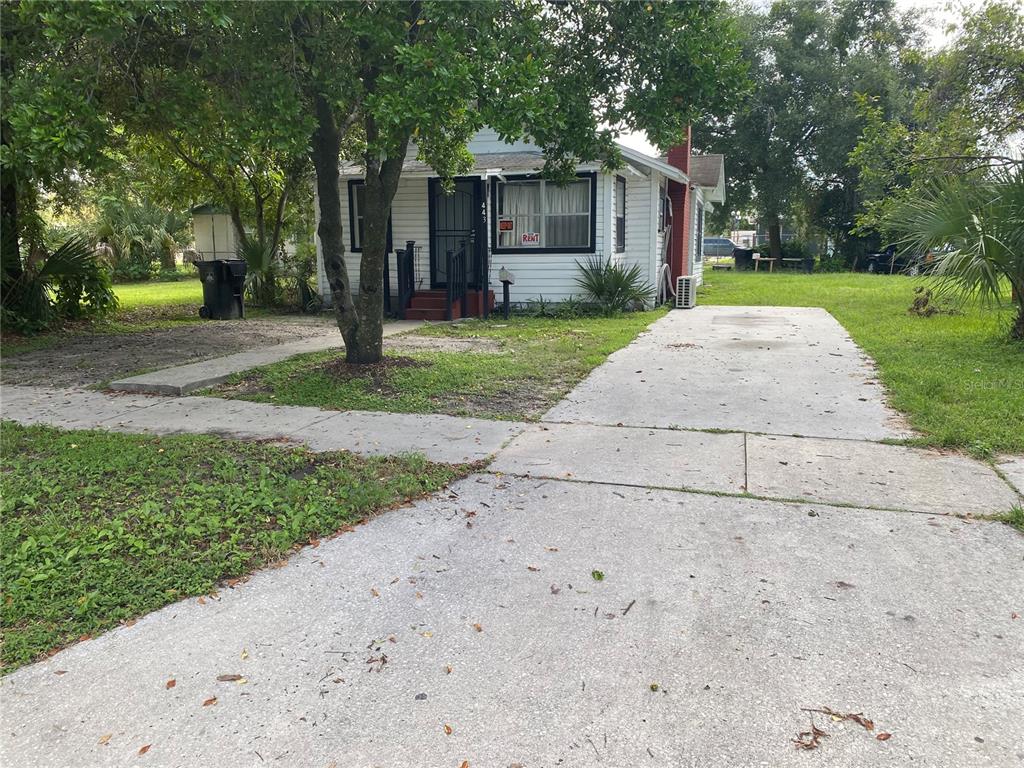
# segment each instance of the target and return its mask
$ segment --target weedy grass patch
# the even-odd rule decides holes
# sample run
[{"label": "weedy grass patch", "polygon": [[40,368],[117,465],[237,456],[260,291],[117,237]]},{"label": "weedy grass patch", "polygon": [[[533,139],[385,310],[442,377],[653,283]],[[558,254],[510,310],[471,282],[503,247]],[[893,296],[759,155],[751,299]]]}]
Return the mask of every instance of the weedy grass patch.
[{"label": "weedy grass patch", "polygon": [[184,597],[209,594],[222,580],[242,577],[289,554],[296,546],[328,536],[377,512],[433,492],[468,472],[468,468],[430,463],[421,457],[361,457],[343,452],[315,454],[306,450],[206,436],[151,437],[21,426],[5,421],[0,429],[0,477],[3,492],[0,527],[0,565],[2,569],[3,670],[10,670],[85,636],[91,636]]},{"label": "weedy grass patch", "polygon": [[209,393],[254,401],[336,409],[445,414],[516,420],[536,420],[614,351],[627,345],[645,328],[664,314],[664,309],[605,318],[566,319],[523,317],[433,325],[419,330],[416,335],[441,339],[484,340],[497,351],[400,351],[391,355],[391,363],[378,366],[344,366],[342,353],[334,351],[304,355],[238,375]]}]

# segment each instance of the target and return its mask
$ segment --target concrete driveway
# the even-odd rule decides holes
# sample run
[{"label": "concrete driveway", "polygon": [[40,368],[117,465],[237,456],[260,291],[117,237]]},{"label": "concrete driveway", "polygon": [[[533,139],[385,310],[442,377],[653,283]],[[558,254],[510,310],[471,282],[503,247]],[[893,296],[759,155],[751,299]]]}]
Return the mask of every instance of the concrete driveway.
[{"label": "concrete driveway", "polygon": [[544,420],[668,428],[715,429],[835,438],[877,440],[907,436],[909,431],[897,412],[888,408],[871,361],[854,343],[839,323],[824,309],[804,308],[702,306],[690,311],[671,312],[634,343],[616,353],[547,414]]},{"label": "concrete driveway", "polygon": [[[669,429],[709,417],[695,405],[674,406],[666,393],[678,383],[708,404],[712,398],[691,386],[685,358],[650,351],[688,342],[699,313],[673,312],[631,347],[616,354],[550,415],[586,423],[543,423],[516,436],[489,468],[430,500],[389,513],[201,603],[187,600],[10,675],[1,682],[0,765],[319,766],[851,766],[1014,766],[1024,755],[1024,537],[1003,524],[966,519],[919,483],[889,482],[876,509],[740,497],[748,483],[805,483],[812,494],[819,469],[839,497],[875,492],[858,472],[858,451],[905,448],[843,438],[842,423],[861,429],[854,436],[885,436],[891,417],[859,356],[803,377],[878,395],[851,402],[823,389],[806,413],[723,411],[727,434]],[[963,459],[914,452],[911,473],[928,472],[932,484],[955,472],[967,487],[957,504],[987,496],[992,503],[1018,498],[992,471]],[[812,439],[750,434],[786,416]],[[786,334],[813,344],[805,325],[827,329],[826,318],[811,313]],[[812,752],[793,744],[813,724],[828,734]],[[814,359],[816,346],[801,356],[795,341],[775,371]],[[728,333],[761,342],[762,327],[741,323]],[[648,389],[626,385],[630,369],[651,371]],[[722,354],[720,365],[751,369],[751,357]],[[812,710],[869,717],[874,729]],[[822,466],[846,466],[846,475],[829,474]]]}]

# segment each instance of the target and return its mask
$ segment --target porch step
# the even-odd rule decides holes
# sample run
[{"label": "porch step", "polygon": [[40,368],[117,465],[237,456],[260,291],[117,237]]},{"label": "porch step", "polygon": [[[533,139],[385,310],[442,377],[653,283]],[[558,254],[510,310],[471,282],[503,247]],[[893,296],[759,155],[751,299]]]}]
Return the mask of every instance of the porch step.
[{"label": "porch step", "polygon": [[[418,291],[414,294],[406,311],[406,318],[412,320],[444,320],[447,303],[447,294],[445,290],[433,289],[432,290]],[[481,291],[477,290],[471,290],[467,292],[465,313],[462,309],[458,300],[453,308],[453,319],[460,318],[464,316],[477,316],[481,314],[481,304],[482,300]],[[488,310],[493,310],[495,302],[494,291],[487,291]]]},{"label": "porch step", "polygon": [[[405,316],[407,320],[443,321],[447,319],[445,306],[433,307],[411,307],[406,309]],[[453,306],[452,311],[452,319],[458,319],[462,317],[460,302],[456,301]]]}]

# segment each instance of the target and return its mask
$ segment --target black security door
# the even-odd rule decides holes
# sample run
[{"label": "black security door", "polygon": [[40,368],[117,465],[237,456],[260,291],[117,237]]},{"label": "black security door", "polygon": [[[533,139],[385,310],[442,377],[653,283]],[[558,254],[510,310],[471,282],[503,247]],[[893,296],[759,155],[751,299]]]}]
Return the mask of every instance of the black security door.
[{"label": "black security door", "polygon": [[442,288],[447,286],[446,255],[449,250],[456,253],[465,246],[467,259],[467,274],[470,287],[479,286],[477,249],[484,247],[482,217],[483,202],[482,197],[483,187],[479,179],[460,179],[455,181],[452,195],[445,194],[439,179],[429,179],[429,202],[430,274],[432,288]]}]

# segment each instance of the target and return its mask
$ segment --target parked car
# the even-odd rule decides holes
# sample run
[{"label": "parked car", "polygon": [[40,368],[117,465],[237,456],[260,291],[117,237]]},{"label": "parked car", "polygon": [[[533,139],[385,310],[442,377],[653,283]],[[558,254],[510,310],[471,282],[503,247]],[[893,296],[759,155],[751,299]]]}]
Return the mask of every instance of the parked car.
[{"label": "parked car", "polygon": [[730,238],[722,237],[703,237],[703,254],[705,258],[727,258],[733,256],[733,253],[737,246]]},{"label": "parked car", "polygon": [[895,245],[888,245],[882,251],[865,254],[862,268],[869,273],[890,274],[902,274],[910,276],[916,276],[926,270],[933,260],[934,255],[930,252],[924,254],[905,251],[899,251]]}]

